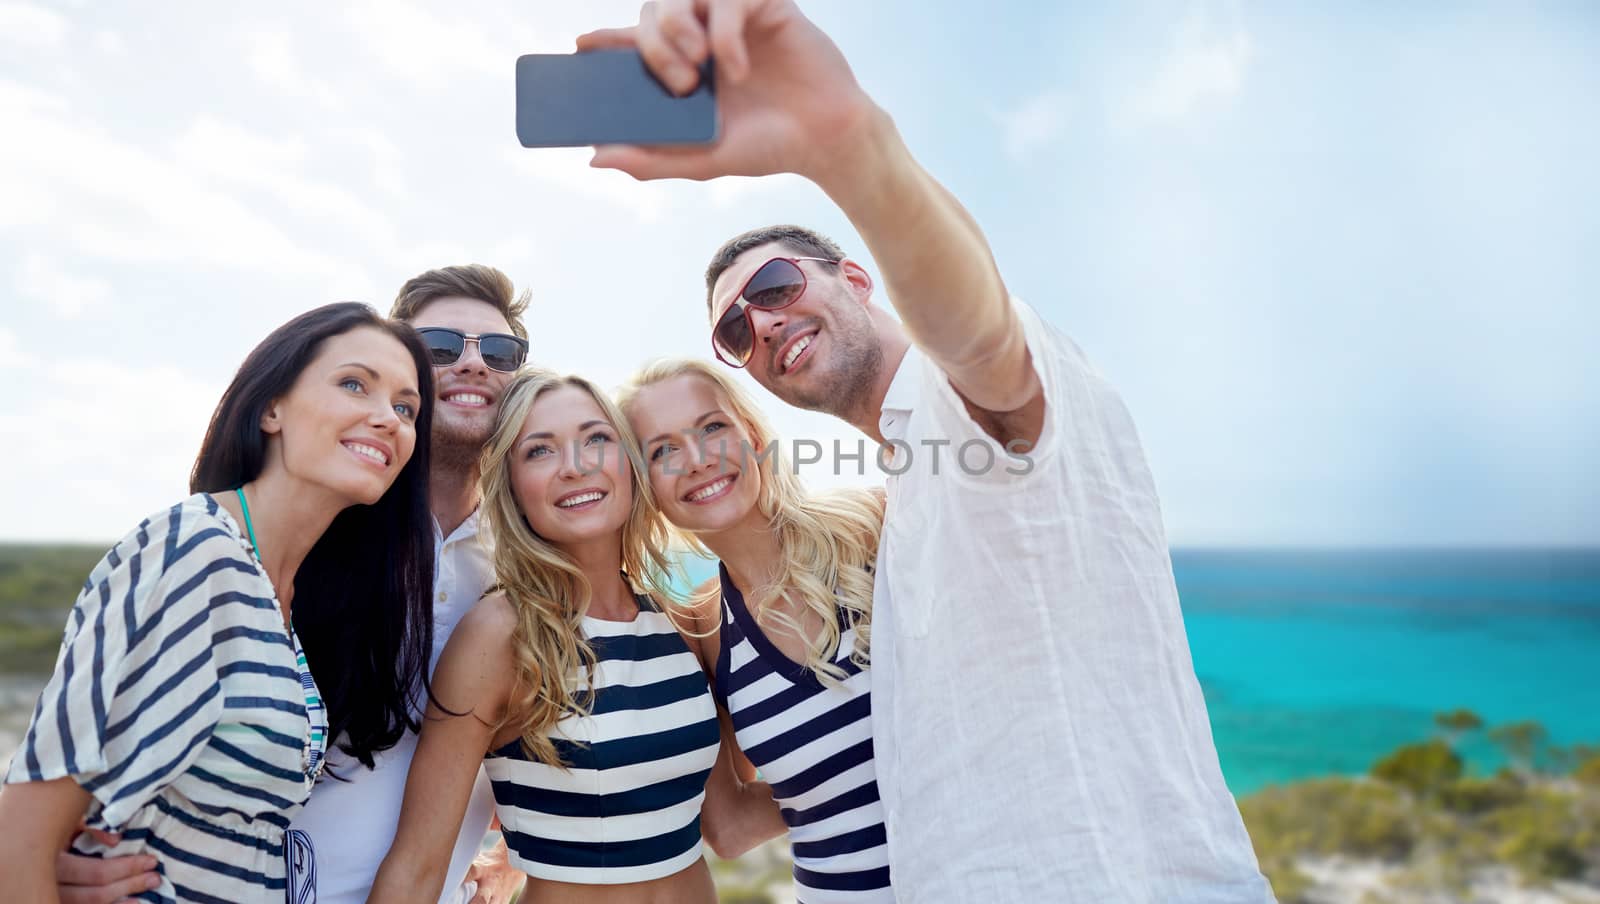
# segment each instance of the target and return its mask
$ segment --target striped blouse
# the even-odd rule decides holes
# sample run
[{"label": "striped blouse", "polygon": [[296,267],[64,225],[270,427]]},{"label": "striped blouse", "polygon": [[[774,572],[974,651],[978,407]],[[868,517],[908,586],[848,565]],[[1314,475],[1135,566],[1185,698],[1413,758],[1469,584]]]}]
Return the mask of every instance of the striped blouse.
[{"label": "striped blouse", "polygon": [[720,570],[723,605],[714,693],[730,713],[739,747],[770,785],[790,834],[797,899],[804,904],[893,902],[883,810],[876,781],[870,719],[869,673],[849,659],[856,639],[854,629],[844,630],[834,663],[847,675],[841,686],[827,687],[812,670],[787,658],[759,628],[725,567]]},{"label": "striped blouse", "polygon": [[160,887],[139,897],[147,902],[282,902],[288,896],[286,827],[309,794],[321,763],[326,717],[293,631],[285,625],[272,586],[234,521],[209,495],[199,494],[147,519],[108,552],[91,573],[70,614],[57,664],[4,780],[9,784],[71,777],[92,795],[87,824],[123,835],[116,847],[99,846],[85,834],[73,841],[76,852],[98,856],[155,855],[162,878]]},{"label": "striped blouse", "polygon": [[700,811],[706,784],[721,745],[715,706],[699,661],[667,617],[641,596],[638,617],[630,623],[584,618],[583,629],[597,656],[590,716],[563,718],[552,733],[556,750],[569,767],[565,770],[527,759],[518,740],[490,753],[485,762],[511,863],[534,877],[563,882],[602,885],[639,882],[673,875],[702,858]]}]

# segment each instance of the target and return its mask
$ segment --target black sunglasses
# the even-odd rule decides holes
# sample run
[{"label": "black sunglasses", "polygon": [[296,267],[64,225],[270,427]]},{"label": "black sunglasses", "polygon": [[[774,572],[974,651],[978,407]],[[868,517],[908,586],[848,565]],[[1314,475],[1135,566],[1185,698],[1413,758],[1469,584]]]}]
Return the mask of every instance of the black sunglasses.
[{"label": "black sunglasses", "polygon": [[529,347],[527,341],[514,335],[496,333],[472,334],[446,327],[429,327],[416,330],[430,352],[432,363],[436,366],[449,366],[458,361],[469,341],[477,343],[480,358],[488,368],[501,372],[515,372],[525,360]]}]

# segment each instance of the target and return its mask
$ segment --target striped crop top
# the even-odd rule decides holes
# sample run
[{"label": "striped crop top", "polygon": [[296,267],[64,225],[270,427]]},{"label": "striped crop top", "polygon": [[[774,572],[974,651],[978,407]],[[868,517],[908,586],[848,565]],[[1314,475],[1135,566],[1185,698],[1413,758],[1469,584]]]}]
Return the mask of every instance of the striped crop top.
[{"label": "striped crop top", "polygon": [[826,687],[811,670],[787,658],[761,631],[725,568],[721,570],[723,607],[714,693],[729,711],[740,748],[769,784],[790,832],[797,900],[803,904],[893,904],[884,817],[874,770],[868,673],[849,659],[856,639],[854,629],[844,631],[834,663],[847,675],[842,686]]},{"label": "striped crop top", "polygon": [[236,523],[211,495],[199,493],[144,521],[94,566],[69,616],[57,664],[4,781],[8,784],[71,778],[92,796],[84,819],[89,827],[120,833],[119,843],[108,847],[86,833],[75,837],[73,852],[98,857],[150,854],[160,861],[158,886],[138,896],[146,902],[280,902],[299,899],[290,885],[290,867],[311,873],[310,850],[290,836],[289,823],[308,798],[321,768],[327,728],[326,712],[294,631],[286,625],[270,579]]},{"label": "striped crop top", "polygon": [[511,863],[534,877],[562,882],[603,885],[639,882],[670,876],[695,863],[702,855],[700,812],[707,781],[719,751],[720,735],[715,708],[701,664],[667,617],[648,598],[639,597],[639,616],[630,623],[584,618],[583,629],[597,656],[590,716],[563,718],[551,735],[567,770],[527,759],[518,739],[490,753],[485,762]]}]

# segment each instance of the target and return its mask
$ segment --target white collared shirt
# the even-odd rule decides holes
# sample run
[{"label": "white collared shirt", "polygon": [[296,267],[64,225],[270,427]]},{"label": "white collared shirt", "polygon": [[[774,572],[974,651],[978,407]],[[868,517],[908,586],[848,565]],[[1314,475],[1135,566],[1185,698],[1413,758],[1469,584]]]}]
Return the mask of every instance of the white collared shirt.
[{"label": "white collared shirt", "polygon": [[[346,782],[325,777],[291,826],[310,834],[317,858],[319,904],[361,904],[367,899],[378,869],[396,834],[408,771],[416,751],[417,735],[408,731],[394,747],[374,754],[375,768],[369,771],[358,762],[330,748],[329,764]],[[460,619],[493,583],[492,545],[486,531],[481,530],[477,509],[446,539],[434,523],[435,559],[433,646],[429,667],[431,672]],[[466,872],[485,838],[495,806],[490,782],[480,768],[454,849],[440,904],[463,904],[470,899],[470,886],[463,887]]]},{"label": "white collared shirt", "polygon": [[893,885],[901,902],[954,901],[1260,902],[1273,900],[1219,766],[1178,603],[1157,495],[1131,419],[1119,398],[1071,342],[1016,302],[1048,406],[1040,441],[1024,460],[1008,453],[973,421],[943,372],[914,346],[906,355],[885,398],[879,429],[895,447],[875,587],[872,640],[873,731],[881,792],[885,803]]}]

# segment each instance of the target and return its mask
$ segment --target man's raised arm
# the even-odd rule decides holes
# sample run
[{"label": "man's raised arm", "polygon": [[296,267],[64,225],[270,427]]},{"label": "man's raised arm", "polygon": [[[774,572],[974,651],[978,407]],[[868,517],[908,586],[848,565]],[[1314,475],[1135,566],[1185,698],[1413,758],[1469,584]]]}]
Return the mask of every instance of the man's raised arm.
[{"label": "man's raised arm", "polygon": [[1036,440],[1043,417],[1042,389],[1030,360],[1022,329],[983,233],[962,205],[915,161],[888,115],[863,91],[837,47],[788,0],[663,0],[645,5],[638,26],[593,32],[579,39],[579,50],[636,45],[653,71],[673,90],[690,91],[698,79],[696,67],[708,54],[715,57],[722,138],[710,146],[661,148],[619,146],[598,148],[591,165],[619,169],[640,179],[673,178],[708,179],[726,175],[799,174],[817,183],[851,219],[878,265],[891,300],[915,343],[938,363],[977,414],[1010,415],[977,418],[995,438]]}]

